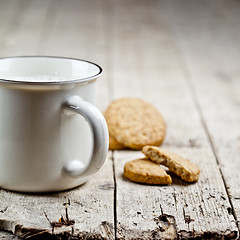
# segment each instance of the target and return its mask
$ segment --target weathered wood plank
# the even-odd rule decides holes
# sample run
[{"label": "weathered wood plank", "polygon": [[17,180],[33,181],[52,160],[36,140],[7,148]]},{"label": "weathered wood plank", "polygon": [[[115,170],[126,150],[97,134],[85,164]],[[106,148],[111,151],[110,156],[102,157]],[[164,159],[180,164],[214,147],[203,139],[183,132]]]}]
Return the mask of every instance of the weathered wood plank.
[{"label": "weathered wood plank", "polygon": [[[238,174],[234,174],[239,166],[238,156],[239,148],[239,110],[239,81],[239,3],[235,1],[212,1],[208,3],[201,1],[157,1],[31,1],[17,1],[1,1],[0,13],[0,56],[32,54],[61,55],[84,58],[99,63],[106,70],[99,87],[98,105],[103,111],[110,99],[125,96],[134,96],[141,97],[152,103],[163,113],[168,125],[168,131],[164,147],[190,158],[200,166],[202,172],[198,184],[185,184],[175,177],[172,186],[150,186],[134,184],[122,177],[123,166],[126,161],[142,155],[138,152],[114,152],[117,190],[116,209],[118,238],[163,238],[178,236],[184,238],[191,236],[212,237],[234,237],[237,230],[231,208],[219,168],[220,165],[238,220],[240,215],[239,200],[239,185]],[[50,219],[55,222],[64,212],[63,204],[70,196],[71,204],[69,211],[70,218],[78,218],[75,231],[89,237],[97,236],[113,238],[113,185],[111,159],[111,154],[101,175],[90,181],[81,188],[68,192],[46,196],[41,195],[34,199],[35,195],[15,194],[2,190],[0,194],[0,218],[12,222],[25,224],[13,230],[19,235],[32,234],[30,227],[34,226],[32,211],[33,205],[43,222],[42,228],[51,229],[41,210],[46,210]],[[208,131],[220,164],[217,163],[209,141]],[[192,90],[196,91],[200,109],[196,109],[195,94]],[[194,82],[194,88],[184,82],[188,78]],[[14,198],[17,203],[18,213],[11,203]],[[22,217],[21,213],[30,214],[28,221]],[[0,233],[2,238],[11,239],[7,233]],[[49,209],[45,209],[47,198],[51,201]],[[90,203],[86,196],[89,192],[92,197]],[[96,201],[96,199],[106,199],[105,203]],[[80,223],[80,219],[88,219],[86,223]],[[101,220],[101,208],[105,213]],[[7,230],[13,227],[5,224]],[[226,162],[230,155],[231,161]],[[6,210],[6,203],[10,203]],[[206,124],[207,130],[202,124]],[[107,201],[109,206],[105,207]]]},{"label": "weathered wood plank", "polygon": [[[123,152],[115,152],[114,155],[117,184],[117,235],[119,239],[147,239],[155,237],[158,238],[174,239],[178,237],[182,239],[187,239],[193,237],[215,237],[220,238],[224,237],[236,238],[237,231],[225,190],[222,186],[222,180],[217,167],[213,162],[214,156],[211,152],[205,149],[175,148],[171,147],[167,147],[168,150],[174,151],[190,159],[200,167],[201,171],[201,176],[199,180],[196,184],[189,184],[185,183],[173,176],[173,184],[170,186],[150,186],[133,183],[127,180],[122,176],[124,163],[127,161],[144,156],[138,152],[133,152],[129,151]],[[164,216],[171,218],[164,221]],[[173,221],[170,225],[168,221]]]},{"label": "weathered wood plank", "polygon": [[0,239],[3,240],[11,240],[9,239],[14,240],[21,240],[22,238],[15,236],[14,236],[10,233],[2,231],[0,231]]},{"label": "weathered wood plank", "polygon": [[19,8],[19,2],[18,0],[12,1],[0,1],[0,33],[1,39],[0,44],[3,45],[4,43],[3,39],[2,38],[9,30],[9,25],[10,27],[18,16]]},{"label": "weathered wood plank", "polygon": [[[0,49],[0,55],[3,56],[34,54],[56,55],[61,56],[78,57],[89,60],[95,61],[104,67],[106,47],[104,37],[104,29],[103,10],[100,1],[49,1],[25,1],[26,7],[22,7],[14,12],[19,15],[17,28],[10,26],[6,26],[4,40],[14,39],[14,44],[5,44],[4,48]],[[33,195],[9,192],[4,190],[0,191],[0,208],[2,211],[0,214],[0,229],[4,229],[12,232],[16,235],[26,238],[35,235],[44,238],[52,236],[52,229],[49,223],[42,212],[47,211],[48,218],[52,221],[59,221],[60,215],[65,213],[63,203],[70,199],[71,203],[69,210],[69,217],[75,220],[74,229],[74,235],[80,238],[95,238],[114,239],[114,208],[113,203],[114,193],[114,187],[111,154],[102,170],[91,178],[89,181],[78,189],[61,193],[46,195]],[[106,107],[108,96],[108,90],[105,78],[101,78],[97,103],[102,109]],[[55,234],[63,235],[63,231],[67,231],[71,235],[71,227],[54,230]],[[92,12],[91,18],[89,18],[89,12]],[[23,37],[28,37],[26,42]]]},{"label": "weathered wood plank", "polygon": [[230,211],[231,207],[220,171],[204,128],[185,79],[185,74],[181,66],[182,60],[177,53],[178,49],[163,4],[152,0],[150,5],[144,1],[135,1],[122,2],[115,2],[114,43],[114,66],[120,66],[121,70],[113,70],[114,80],[114,98],[125,96],[139,96],[152,103],[160,110],[165,118],[168,127],[166,140],[163,147],[189,158],[201,168],[200,180],[195,184],[186,184],[175,177],[172,186],[153,186],[139,185],[128,181],[122,177],[124,163],[141,155],[139,152],[114,152],[114,160],[116,176],[116,186],[117,238],[132,239],[140,238],[145,239],[162,237],[171,239],[179,237],[184,239],[194,237],[208,238],[213,237],[220,238],[225,237],[236,238],[238,232],[233,215]]},{"label": "weathered wood plank", "polygon": [[1,35],[1,38],[0,47],[1,45],[0,54],[1,57],[6,56],[31,55],[37,54],[36,53],[37,46],[47,11],[49,0],[38,1],[36,0],[30,1],[26,0],[22,1],[18,1],[14,0],[14,5],[10,8],[0,8],[6,11],[5,15],[10,16],[9,22],[7,18],[1,21],[1,25],[5,26],[4,30]]},{"label": "weathered wood plank", "polygon": [[[239,30],[240,22],[240,3],[236,1],[215,1],[207,2],[205,5],[190,1],[181,1],[181,3],[172,4],[168,2],[170,15],[172,20],[173,26],[179,46],[184,58],[184,67],[187,72],[191,91],[195,92],[197,96],[196,101],[202,114],[202,118],[212,142],[212,146],[216,154],[231,201],[234,208],[234,212],[240,228],[240,177],[238,173],[240,166],[239,156],[240,148],[240,129],[239,125],[240,119],[240,84],[239,80],[240,76],[239,72],[240,50],[239,44],[240,40]],[[195,21],[189,21],[188,16],[194,14]]]},{"label": "weathered wood plank", "polygon": [[[36,53],[38,39],[41,34],[41,29],[47,11],[48,1],[28,1],[15,0],[11,1],[1,1],[0,4],[0,57],[32,54]],[[9,233],[0,231],[0,238],[3,239],[21,239]],[[0,208],[2,208],[5,203],[0,193],[1,203]]]},{"label": "weathered wood plank", "polygon": [[[15,193],[8,191],[0,190],[1,197],[0,202],[1,209],[0,212],[0,229],[11,231],[16,235],[25,238],[29,238],[33,236],[50,237],[55,234],[60,236],[67,235],[75,236],[80,238],[109,239],[113,239],[114,234],[113,217],[113,195],[114,187],[113,182],[111,153],[110,153],[106,162],[102,169],[92,177],[90,178],[88,182],[78,188],[71,191],[49,194],[27,194]],[[50,221],[57,221],[61,218],[61,214],[66,220],[64,203],[68,202],[68,198],[70,201],[70,205],[68,208],[69,219],[76,221],[73,226],[58,228],[59,227],[52,228],[44,214],[45,211]]]},{"label": "weathered wood plank", "polygon": [[108,94],[108,87],[107,83],[108,73],[106,69],[107,56],[108,52],[107,45],[107,39],[105,39],[106,23],[104,18],[108,13],[104,11],[103,2],[95,0],[85,1],[72,0],[70,1],[62,1],[59,10],[56,15],[56,21],[53,25],[53,29],[49,33],[50,37],[48,41],[45,45],[44,54],[61,56],[74,57],[84,59],[95,62],[104,68],[104,74],[100,77],[99,82],[97,101],[97,106],[103,111],[109,103]]},{"label": "weathered wood plank", "polygon": [[[48,41],[45,45],[46,47],[44,51],[45,55],[57,55],[75,57],[92,61],[98,63],[104,70],[108,68],[107,61],[107,55],[109,54],[109,50],[107,47],[107,41],[105,37],[107,24],[105,19],[108,15],[108,9],[103,8],[103,2],[94,0],[92,1],[83,1],[73,0],[71,1],[62,1],[59,9],[56,15],[56,19],[53,28],[50,32],[50,37]],[[102,220],[100,216],[98,219],[97,215],[103,212],[108,216],[108,226],[114,227],[114,205],[113,207],[114,190],[113,173],[112,168],[108,168],[108,172],[112,177],[110,182],[109,180],[110,191],[107,200],[104,196],[100,197],[104,192],[98,193],[100,199],[106,199],[95,208],[96,216],[92,215],[88,221],[94,221],[93,227],[89,222],[85,225],[83,225],[81,231],[85,231],[88,235],[89,238],[96,237],[93,233],[102,229]],[[97,99],[97,105],[103,112],[108,103],[109,88],[108,87],[108,71],[106,70],[99,80],[98,94]],[[107,237],[112,238],[114,237],[114,229],[109,229],[113,232]],[[87,196],[93,196],[90,191]],[[106,237],[103,233],[98,236]],[[106,210],[105,204],[108,206]]]}]

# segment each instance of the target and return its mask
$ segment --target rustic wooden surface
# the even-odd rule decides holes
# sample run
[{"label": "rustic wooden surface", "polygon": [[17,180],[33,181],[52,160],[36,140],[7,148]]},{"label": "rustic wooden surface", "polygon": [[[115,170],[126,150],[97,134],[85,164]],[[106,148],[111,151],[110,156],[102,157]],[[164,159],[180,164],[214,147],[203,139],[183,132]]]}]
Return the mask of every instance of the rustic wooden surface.
[{"label": "rustic wooden surface", "polygon": [[[66,240],[68,235],[75,235],[77,239],[101,238],[110,239],[179,239],[195,238],[238,239],[240,224],[240,179],[239,175],[240,133],[240,2],[236,0],[214,0],[210,1],[196,0],[165,1],[125,0],[118,1],[104,0],[72,0],[68,1],[58,0],[0,0],[0,56],[29,55],[53,55],[83,58],[99,63],[104,69],[104,74],[99,81],[99,88],[97,106],[103,111],[111,100],[125,96],[140,97],[152,103],[163,115],[167,123],[167,135],[163,146],[190,159],[200,166],[201,172],[199,181],[194,184],[186,184],[173,175],[173,184],[169,186],[150,186],[132,183],[122,176],[124,162],[143,155],[138,151],[111,151],[103,168],[84,185],[71,191],[46,195],[21,194],[0,190],[0,229],[5,229],[0,234],[0,239],[20,239],[11,233],[26,239],[51,239],[56,234]],[[63,229],[52,229],[43,212],[45,211],[51,221],[56,221],[66,212],[63,204],[69,200],[71,204],[68,209],[70,218],[75,220],[74,230],[70,227],[64,229],[67,233],[63,234]]]}]

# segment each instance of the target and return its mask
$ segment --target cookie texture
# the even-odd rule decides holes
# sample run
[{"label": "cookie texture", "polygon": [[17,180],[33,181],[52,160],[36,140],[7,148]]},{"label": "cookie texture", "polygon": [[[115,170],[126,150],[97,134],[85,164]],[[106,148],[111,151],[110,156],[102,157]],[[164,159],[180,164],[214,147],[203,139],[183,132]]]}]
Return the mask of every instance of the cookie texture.
[{"label": "cookie texture", "polygon": [[[109,128],[108,126],[109,135],[109,150],[121,150],[126,148],[123,144],[119,143],[115,138],[115,136],[114,138],[110,132]],[[106,114],[104,111],[103,114],[105,118],[107,125],[108,125],[108,122],[106,118]]]},{"label": "cookie texture", "polygon": [[138,159],[127,162],[124,167],[124,176],[130,180],[136,182],[140,183],[155,184],[171,184],[172,182],[171,176],[167,174],[165,170],[156,163],[144,158],[145,159]]},{"label": "cookie texture", "polygon": [[120,143],[109,133],[109,150],[121,150],[126,148],[124,145]]},{"label": "cookie texture", "polygon": [[187,159],[183,158],[178,155],[160,148],[153,146],[144,146],[142,150],[146,157],[159,164],[161,164],[169,168],[169,170],[173,172],[184,180],[190,182],[194,182],[198,180],[199,179],[200,169],[194,164]]},{"label": "cookie texture", "polygon": [[136,149],[142,149],[142,147],[146,145],[150,145],[159,146],[163,142],[166,132],[166,126],[162,116],[155,107],[141,99],[135,98],[122,98],[112,102],[109,106],[105,112],[105,116],[109,129],[110,134],[116,139],[116,141],[129,148]]}]

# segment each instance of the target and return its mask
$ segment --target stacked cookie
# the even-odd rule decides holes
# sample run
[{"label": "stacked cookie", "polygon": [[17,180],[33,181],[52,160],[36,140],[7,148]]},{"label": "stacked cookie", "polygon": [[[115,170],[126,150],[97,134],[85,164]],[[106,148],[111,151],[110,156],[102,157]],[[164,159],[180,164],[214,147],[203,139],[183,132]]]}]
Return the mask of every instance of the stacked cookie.
[{"label": "stacked cookie", "polygon": [[133,181],[142,183],[155,184],[171,184],[172,182],[171,176],[167,174],[167,172],[159,164],[166,166],[170,171],[174,173],[182,179],[188,182],[194,182],[198,180],[200,171],[198,167],[187,159],[183,158],[178,155],[157,147],[153,146],[144,146],[142,150],[146,157],[147,158],[133,160],[126,163],[124,169],[124,176]]},{"label": "stacked cookie", "polygon": [[155,107],[139,98],[122,98],[112,102],[104,113],[109,131],[109,149],[114,150],[119,150],[127,148],[138,150],[142,149],[142,151],[146,157],[142,159],[138,159],[127,162],[124,167],[124,176],[133,181],[142,183],[155,184],[168,184],[172,183],[171,176],[159,165],[164,165],[181,178],[186,181],[190,182],[194,182],[198,180],[200,171],[198,167],[190,161],[175,154],[159,148],[157,146],[161,145],[166,134],[166,125],[162,116]]}]

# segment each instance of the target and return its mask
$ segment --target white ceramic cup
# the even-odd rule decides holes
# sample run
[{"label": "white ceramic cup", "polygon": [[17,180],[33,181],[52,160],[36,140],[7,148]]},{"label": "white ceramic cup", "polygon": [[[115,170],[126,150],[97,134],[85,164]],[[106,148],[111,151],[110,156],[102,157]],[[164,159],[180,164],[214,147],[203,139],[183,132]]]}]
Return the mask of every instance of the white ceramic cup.
[{"label": "white ceramic cup", "polygon": [[26,57],[13,57],[0,59],[0,187],[11,190],[29,192],[45,192],[66,190],[77,186],[87,181],[88,177],[98,171],[104,163],[108,148],[108,132],[106,123],[102,114],[94,105],[96,98],[96,80],[102,72],[102,68],[93,63],[83,60],[58,57],[28,56]]}]

